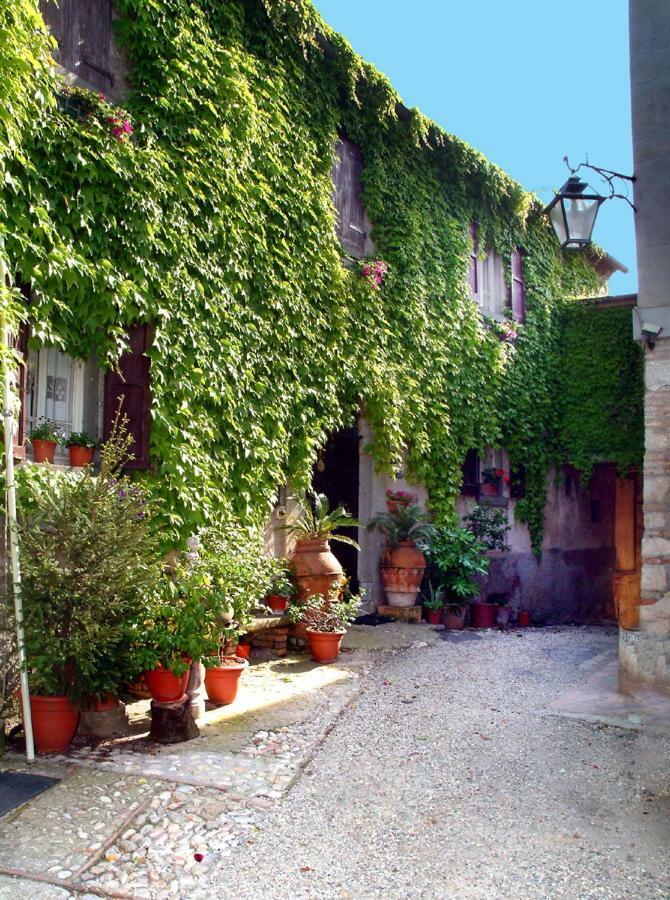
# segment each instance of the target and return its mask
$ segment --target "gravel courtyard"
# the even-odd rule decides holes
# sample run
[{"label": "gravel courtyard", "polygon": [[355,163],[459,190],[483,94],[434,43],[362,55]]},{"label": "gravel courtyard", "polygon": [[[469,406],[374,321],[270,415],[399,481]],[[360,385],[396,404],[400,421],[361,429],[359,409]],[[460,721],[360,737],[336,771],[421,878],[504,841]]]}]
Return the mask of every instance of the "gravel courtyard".
[{"label": "gravel courtyard", "polygon": [[[558,717],[548,706],[562,691],[584,683],[614,651],[616,639],[613,629],[563,628],[525,631],[465,633],[421,650],[416,648],[387,659],[373,671],[362,694],[341,717],[283,804],[262,821],[256,839],[236,858],[235,896],[246,898],[428,898],[449,897],[514,898],[670,898],[670,744],[669,737]],[[211,886],[194,896],[212,896]]]},{"label": "gravel courtyard", "polygon": [[[602,674],[615,671],[617,632],[610,628],[554,628],[438,634],[424,625],[353,629],[338,664],[319,668],[301,656],[252,667],[242,699],[205,728],[200,739],[177,747],[92,752],[81,746],[66,757],[41,759],[39,769],[63,781],[0,822],[0,898],[150,898],[154,900],[373,898],[670,898],[670,703],[638,711],[602,689]],[[14,754],[5,764],[22,769],[22,759]]]}]

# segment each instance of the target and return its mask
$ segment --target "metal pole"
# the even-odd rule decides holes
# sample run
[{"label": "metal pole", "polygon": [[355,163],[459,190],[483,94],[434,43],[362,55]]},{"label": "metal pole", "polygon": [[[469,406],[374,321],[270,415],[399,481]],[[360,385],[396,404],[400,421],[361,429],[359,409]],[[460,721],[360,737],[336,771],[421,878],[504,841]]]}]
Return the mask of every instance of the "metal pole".
[{"label": "metal pole", "polygon": [[[34,741],[29,693],[29,686],[26,663],[24,631],[22,621],[21,581],[16,506],[16,487],[14,477],[13,437],[14,429],[14,393],[12,389],[14,376],[14,368],[10,363],[8,351],[11,337],[4,309],[0,309],[0,329],[2,342],[3,421],[4,429],[6,514],[8,527],[18,650],[23,717],[26,747],[26,756],[29,762],[34,760]],[[4,256],[0,246],[0,289],[6,289],[6,268]]]}]

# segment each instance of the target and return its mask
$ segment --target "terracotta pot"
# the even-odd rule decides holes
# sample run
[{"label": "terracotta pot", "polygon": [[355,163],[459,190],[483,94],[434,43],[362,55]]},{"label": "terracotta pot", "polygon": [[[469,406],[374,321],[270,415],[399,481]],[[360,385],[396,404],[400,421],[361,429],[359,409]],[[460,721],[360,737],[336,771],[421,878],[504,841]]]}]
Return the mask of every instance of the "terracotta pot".
[{"label": "terracotta pot", "polygon": [[437,625],[441,623],[442,611],[440,610],[426,610],[426,619],[429,624],[433,625]]},{"label": "terracotta pot", "polygon": [[314,594],[321,594],[327,596],[334,582],[340,580],[343,574],[343,568],[331,550],[327,540],[303,540],[298,541],[293,552],[292,561],[296,579],[299,589],[298,599],[305,600]]},{"label": "terracotta pot", "polygon": [[178,701],[184,696],[189,678],[189,668],[180,676],[176,676],[172,671],[159,664],[158,668],[144,672],[148,688],[154,701],[160,703],[169,703]]},{"label": "terracotta pot", "polygon": [[510,606],[503,606],[498,608],[496,619],[496,624],[503,627],[508,625],[510,620],[511,610]]},{"label": "terracotta pot", "polygon": [[410,607],[414,605],[420,588],[426,566],[426,562],[422,553],[412,541],[401,541],[397,546],[386,549],[382,555],[380,572],[389,605],[399,607]]},{"label": "terracotta pot", "polygon": [[57,441],[52,441],[35,439],[31,439],[31,443],[33,451],[33,460],[37,463],[42,463],[44,462],[53,463],[57,445]]},{"label": "terracotta pot", "polygon": [[499,496],[499,486],[495,484],[485,482],[481,484],[480,489],[480,493],[485,496]]},{"label": "terracotta pot", "polygon": [[345,631],[326,633],[314,631],[307,628],[306,633],[310,646],[311,653],[314,660],[319,663],[329,663],[334,661],[339,654],[342,641]]},{"label": "terracotta pot", "polygon": [[44,696],[30,694],[30,703],[35,743],[36,750],[40,753],[62,752],[68,749],[74,736],[78,723],[79,715],[66,696]]},{"label": "terracotta pot", "polygon": [[88,465],[93,461],[94,449],[77,446],[71,446],[68,448],[69,454],[69,462],[71,467],[84,467]]},{"label": "terracotta pot", "polygon": [[531,620],[531,615],[529,611],[520,610],[518,613],[517,623],[518,627],[529,627]]},{"label": "terracotta pot", "polygon": [[105,695],[99,699],[99,697],[93,698],[90,707],[91,710],[95,712],[103,712],[110,711],[117,708],[119,701],[118,697],[113,697],[109,695]]},{"label": "terracotta pot", "polygon": [[491,628],[495,626],[497,613],[499,608],[496,604],[480,603],[470,603],[470,609],[471,625],[475,628]]},{"label": "terracotta pot", "polygon": [[267,603],[273,613],[282,614],[287,610],[288,598],[275,595],[270,595],[267,599]]},{"label": "terracotta pot", "polygon": [[464,605],[458,613],[449,610],[445,610],[442,617],[442,621],[446,629],[451,630],[460,630],[464,628],[466,612],[466,608]]},{"label": "terracotta pot", "polygon": [[236,656],[248,661],[250,659],[251,647],[251,643],[239,643],[236,652]]},{"label": "terracotta pot", "polygon": [[240,676],[250,663],[239,655],[228,659],[224,663],[205,670],[205,687],[210,701],[218,705],[227,705],[233,703],[237,696]]}]

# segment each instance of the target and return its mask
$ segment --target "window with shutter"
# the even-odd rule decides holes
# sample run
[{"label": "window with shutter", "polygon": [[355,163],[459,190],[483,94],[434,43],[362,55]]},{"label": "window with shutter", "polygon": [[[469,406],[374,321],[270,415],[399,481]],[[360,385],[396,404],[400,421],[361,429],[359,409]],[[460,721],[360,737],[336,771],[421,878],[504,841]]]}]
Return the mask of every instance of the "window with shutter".
[{"label": "window with shutter", "polygon": [[342,137],[336,145],[336,156],[332,173],[334,188],[333,200],[338,214],[336,231],[344,250],[356,258],[361,258],[365,254],[366,230],[365,213],[361,198],[362,192],[361,176],[362,168],[362,160],[359,148],[347,139]]},{"label": "window with shutter", "polygon": [[112,32],[112,0],[40,0],[40,9],[47,25],[58,43],[56,58],[60,65],[80,78],[86,85],[101,91],[107,91],[114,83],[110,67]]},{"label": "window with shutter", "polygon": [[469,282],[473,298],[478,299],[478,256],[479,248],[477,230],[477,226],[475,222],[470,225],[470,235],[472,242],[472,246],[470,254],[469,275]]},{"label": "window with shutter", "polygon": [[511,262],[510,306],[513,318],[521,322],[525,321],[525,288],[523,268],[523,257],[521,252],[517,250],[512,253]]},{"label": "window with shutter", "polygon": [[104,423],[104,434],[105,440],[109,435],[120,402],[122,414],[128,417],[128,429],[133,438],[132,450],[134,457],[126,467],[130,469],[146,469],[149,465],[149,441],[151,417],[150,370],[150,359],[146,354],[152,342],[152,330],[150,325],[134,325],[128,330],[129,350],[120,357],[117,369],[108,371],[105,380]]},{"label": "window with shutter", "polygon": [[480,459],[477,450],[470,450],[466,455],[465,459],[462,465],[463,478],[461,488],[461,494],[474,496],[478,494],[480,475]]}]

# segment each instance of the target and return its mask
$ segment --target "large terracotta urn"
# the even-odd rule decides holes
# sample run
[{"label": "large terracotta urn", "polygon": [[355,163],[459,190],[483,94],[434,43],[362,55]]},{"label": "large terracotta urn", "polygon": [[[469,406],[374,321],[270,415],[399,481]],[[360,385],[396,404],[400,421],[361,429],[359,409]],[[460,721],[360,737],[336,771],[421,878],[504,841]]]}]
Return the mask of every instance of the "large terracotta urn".
[{"label": "large terracotta urn", "polygon": [[388,605],[399,607],[410,607],[414,605],[420,588],[426,566],[425,557],[412,541],[400,541],[398,545],[386,549],[382,555],[380,570],[381,578],[385,589]]},{"label": "large terracotta urn", "polygon": [[296,543],[292,558],[293,567],[296,581],[299,589],[298,600],[305,600],[315,594],[320,594],[326,597],[331,589],[333,582],[340,580],[343,574],[342,566],[331,550],[327,540],[301,540]]}]

